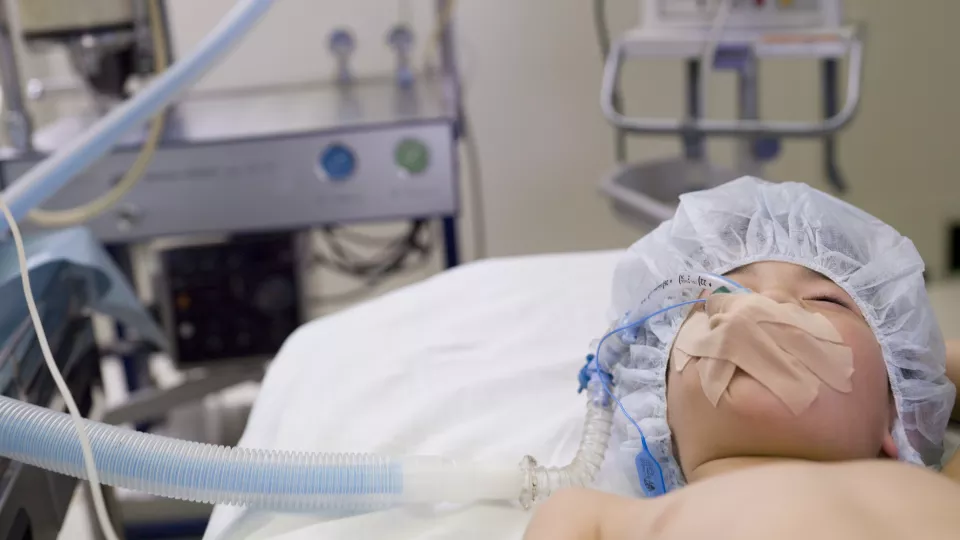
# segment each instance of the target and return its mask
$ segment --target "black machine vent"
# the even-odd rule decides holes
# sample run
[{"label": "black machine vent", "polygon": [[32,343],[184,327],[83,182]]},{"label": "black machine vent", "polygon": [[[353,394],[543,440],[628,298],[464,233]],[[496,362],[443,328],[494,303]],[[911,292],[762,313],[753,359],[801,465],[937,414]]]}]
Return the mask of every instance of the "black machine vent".
[{"label": "black machine vent", "polygon": [[176,345],[176,359],[179,365],[186,366],[268,357],[277,352],[285,339],[301,323],[300,292],[297,280],[297,266],[294,235],[290,233],[266,233],[233,237],[228,242],[166,250],[161,257],[167,294],[163,301],[166,305],[168,330]]}]

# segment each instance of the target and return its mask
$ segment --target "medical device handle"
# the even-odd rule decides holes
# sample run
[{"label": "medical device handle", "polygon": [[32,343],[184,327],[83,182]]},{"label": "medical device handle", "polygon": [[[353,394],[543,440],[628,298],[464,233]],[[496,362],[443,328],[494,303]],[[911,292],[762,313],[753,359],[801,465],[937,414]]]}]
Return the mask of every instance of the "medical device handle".
[{"label": "medical device handle", "polygon": [[627,40],[621,40],[614,44],[604,66],[601,93],[601,108],[605,117],[618,128],[641,134],[698,134],[723,136],[821,137],[839,131],[854,117],[860,101],[862,73],[862,44],[859,39],[853,38],[847,41],[849,61],[846,100],[842,109],[835,115],[820,122],[794,122],[751,120],[723,120],[699,118],[676,119],[664,118],[642,118],[628,117],[618,110],[614,103],[614,95],[628,44]]},{"label": "medical device handle", "polygon": [[[837,74],[839,61],[833,57],[821,61],[821,76],[823,99],[823,118],[829,118],[837,114],[837,104],[839,92]],[[836,135],[829,135],[824,137],[822,141],[823,149],[823,163],[825,176],[829,184],[833,187],[835,191],[842,194],[846,191],[847,185],[837,162]]]}]

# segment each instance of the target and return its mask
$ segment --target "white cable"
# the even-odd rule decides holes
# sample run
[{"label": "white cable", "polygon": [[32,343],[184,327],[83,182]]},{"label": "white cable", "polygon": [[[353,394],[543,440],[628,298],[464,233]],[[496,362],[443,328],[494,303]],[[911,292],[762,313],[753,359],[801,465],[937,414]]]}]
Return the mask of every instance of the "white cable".
[{"label": "white cable", "polygon": [[86,472],[90,486],[96,515],[101,529],[107,540],[119,540],[114,530],[108,514],[99,478],[91,445],[83,423],[83,418],[69,389],[53,357],[34,298],[29,277],[26,255],[20,230],[6,202],[0,196],[0,208],[12,234],[18,257],[21,280],[26,303],[44,359],[48,368],[72,418],[80,443]]},{"label": "white cable", "polygon": [[[153,117],[149,132],[135,161],[119,181],[109,190],[93,200],[70,209],[54,210],[34,209],[27,215],[31,222],[44,227],[65,227],[83,224],[99,215],[116,204],[142,180],[163,136],[166,109],[163,109]],[[168,66],[168,47],[158,0],[146,0],[148,6],[155,61],[154,72],[160,75]]]},{"label": "white cable", "polygon": [[708,78],[713,69],[713,64],[718,46],[733,8],[734,0],[716,0],[717,8],[707,35],[703,43],[699,68],[699,110],[700,118],[707,119],[707,100]]}]

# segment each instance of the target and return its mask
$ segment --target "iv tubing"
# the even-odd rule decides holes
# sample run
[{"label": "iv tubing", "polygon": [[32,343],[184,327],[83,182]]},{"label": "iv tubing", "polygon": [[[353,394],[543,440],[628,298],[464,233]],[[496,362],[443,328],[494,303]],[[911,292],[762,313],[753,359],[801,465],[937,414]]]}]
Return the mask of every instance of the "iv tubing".
[{"label": "iv tubing", "polygon": [[[149,118],[171,102],[177,94],[195,82],[246,34],[272,5],[274,0],[240,0],[201,43],[191,55],[179,61],[134,97],[112,111],[89,130],[64,146],[33,168],[2,193],[2,197],[10,208],[14,217],[19,220],[54,194],[75,176],[109,151],[121,136]],[[0,227],[0,234],[6,231]]]}]

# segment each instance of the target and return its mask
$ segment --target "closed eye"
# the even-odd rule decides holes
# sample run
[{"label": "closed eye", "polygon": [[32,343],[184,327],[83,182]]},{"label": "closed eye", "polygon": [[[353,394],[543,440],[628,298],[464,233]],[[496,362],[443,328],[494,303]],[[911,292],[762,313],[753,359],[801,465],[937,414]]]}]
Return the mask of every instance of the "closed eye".
[{"label": "closed eye", "polygon": [[850,306],[843,300],[838,297],[830,295],[818,295],[808,299],[809,301],[828,302],[845,308],[850,309]]}]

